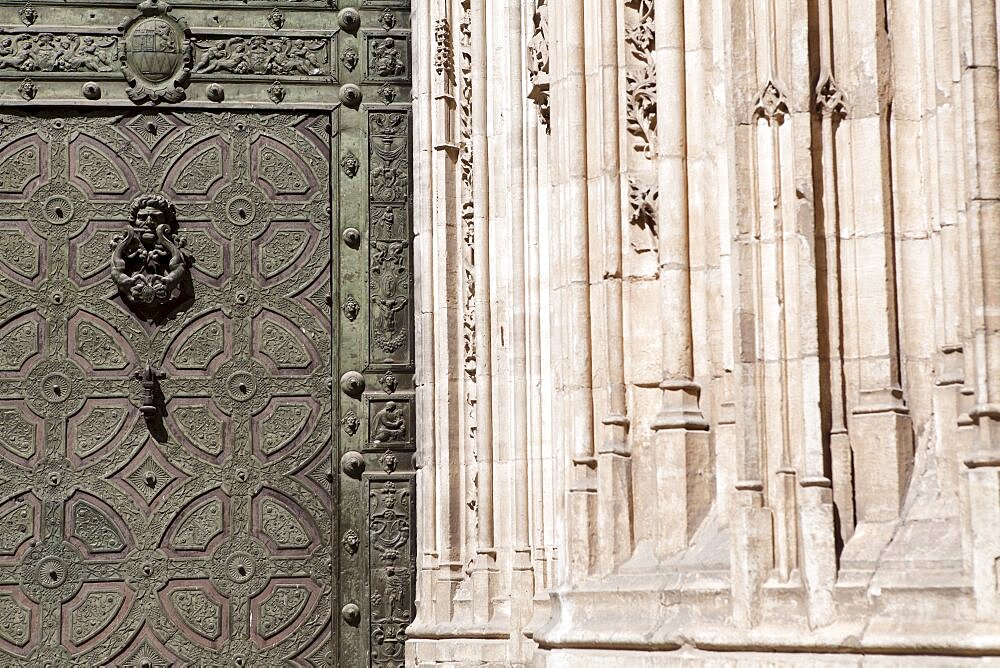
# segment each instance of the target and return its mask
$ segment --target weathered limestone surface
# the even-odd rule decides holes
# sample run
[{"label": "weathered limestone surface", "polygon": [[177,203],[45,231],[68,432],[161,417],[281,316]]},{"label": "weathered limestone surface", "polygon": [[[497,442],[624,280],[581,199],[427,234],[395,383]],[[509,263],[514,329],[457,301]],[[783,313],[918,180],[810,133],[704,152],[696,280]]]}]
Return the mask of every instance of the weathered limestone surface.
[{"label": "weathered limestone surface", "polygon": [[434,0],[414,5],[416,94],[415,177],[421,455],[418,614],[407,635],[410,665],[654,666],[659,665],[958,665],[1000,655],[1000,115],[996,0]]}]

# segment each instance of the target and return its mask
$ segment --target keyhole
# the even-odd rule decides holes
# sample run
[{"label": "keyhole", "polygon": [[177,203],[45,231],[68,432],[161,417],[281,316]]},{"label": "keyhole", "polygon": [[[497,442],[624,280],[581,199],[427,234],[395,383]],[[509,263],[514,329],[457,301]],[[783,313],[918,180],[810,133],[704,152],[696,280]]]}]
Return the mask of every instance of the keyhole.
[{"label": "keyhole", "polygon": [[148,121],[146,125],[146,130],[152,134],[155,134],[157,129],[156,123],[152,121]]},{"label": "keyhole", "polygon": [[143,668],[152,668],[152,661],[144,658],[140,661],[139,665]]},{"label": "keyhole", "polygon": [[245,209],[244,208],[240,208],[239,210],[238,208],[238,213],[239,217],[243,220],[247,220],[247,213]]},{"label": "keyhole", "polygon": [[64,213],[62,207],[56,207],[55,211],[56,217],[60,219],[64,217]]},{"label": "keyhole", "polygon": [[152,488],[156,486],[157,482],[157,477],[151,472],[146,474],[144,479],[147,485]]},{"label": "keyhole", "polygon": [[53,393],[57,396],[61,396],[62,392],[62,389],[60,385],[56,384],[55,383],[52,387],[52,389]]},{"label": "keyhole", "polygon": [[240,577],[246,577],[247,573],[246,567],[242,565],[241,565],[237,567],[237,571]]},{"label": "keyhole", "polygon": [[244,383],[239,383],[238,386],[239,391],[243,394],[246,394],[248,391],[247,385]]},{"label": "keyhole", "polygon": [[48,573],[49,578],[53,582],[57,582],[59,578],[59,574],[57,570],[55,569],[50,569]]}]

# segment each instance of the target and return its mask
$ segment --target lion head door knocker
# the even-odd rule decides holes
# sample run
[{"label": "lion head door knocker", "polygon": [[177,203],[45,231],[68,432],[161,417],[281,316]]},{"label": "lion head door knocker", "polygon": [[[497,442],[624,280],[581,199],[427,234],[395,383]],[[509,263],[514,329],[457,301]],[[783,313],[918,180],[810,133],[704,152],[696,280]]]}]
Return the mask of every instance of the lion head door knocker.
[{"label": "lion head door knocker", "polygon": [[129,207],[129,222],[124,232],[112,238],[111,276],[124,300],[137,309],[162,311],[180,296],[182,282],[187,278],[193,258],[184,248],[186,242],[182,236],[176,235],[175,207],[163,196],[158,194],[143,194],[134,199]]},{"label": "lion head door knocker", "polygon": [[118,29],[122,37],[119,58],[122,71],[131,88],[126,92],[133,102],[179,102],[185,98],[185,89],[191,77],[193,48],[190,31],[185,21],[168,15],[172,6],[161,0],[145,0],[138,5],[139,15],[121,22]]}]

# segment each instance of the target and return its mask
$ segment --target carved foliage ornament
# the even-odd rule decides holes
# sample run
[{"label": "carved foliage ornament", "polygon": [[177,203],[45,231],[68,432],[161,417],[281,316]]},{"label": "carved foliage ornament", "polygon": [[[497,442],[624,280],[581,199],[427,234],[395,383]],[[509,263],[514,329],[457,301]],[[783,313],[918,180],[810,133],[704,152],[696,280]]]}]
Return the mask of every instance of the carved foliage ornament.
[{"label": "carved foliage ornament", "polygon": [[447,82],[452,83],[454,72],[454,58],[453,54],[451,28],[447,18],[442,18],[435,21],[434,31],[436,46],[434,60],[435,71],[444,78]]},{"label": "carved foliage ornament", "polygon": [[640,140],[639,148],[649,158],[655,151],[655,145],[657,114],[656,93],[656,75],[654,54],[655,42],[653,7],[653,0],[631,0],[626,4],[636,12],[636,20],[626,28],[626,41],[630,54],[637,66],[628,68],[626,75],[626,114],[628,131]]},{"label": "carved foliage ornament", "polygon": [[187,277],[192,258],[184,249],[185,241],[183,237],[175,235],[174,206],[161,195],[145,194],[134,199],[129,208],[130,220],[125,232],[112,238],[112,268],[111,275],[125,301],[140,307],[164,304],[176,298],[181,283]]},{"label": "carved foliage ornament", "polygon": [[185,21],[168,15],[171,8],[168,3],[157,0],[145,0],[138,5],[140,15],[125,21],[118,27],[123,39],[120,54],[120,62],[122,70],[131,87],[128,91],[129,98],[134,102],[177,102],[184,99],[186,87],[190,79],[192,67],[192,45],[189,29]]},{"label": "carved foliage ornament", "polygon": [[[199,40],[196,46],[199,55],[193,71],[199,74],[225,73],[239,75],[279,75],[318,76],[326,73],[325,41],[299,38],[254,36],[250,37],[235,37],[224,40]],[[271,14],[272,25],[277,29],[281,25],[274,25],[275,15]],[[278,22],[283,25],[284,17]]]},{"label": "carved foliage ornament", "polygon": [[550,118],[549,95],[549,51],[547,35],[548,29],[546,0],[538,0],[533,18],[534,29],[527,48],[528,72],[532,87],[527,97],[536,103],[541,121],[548,133]]}]

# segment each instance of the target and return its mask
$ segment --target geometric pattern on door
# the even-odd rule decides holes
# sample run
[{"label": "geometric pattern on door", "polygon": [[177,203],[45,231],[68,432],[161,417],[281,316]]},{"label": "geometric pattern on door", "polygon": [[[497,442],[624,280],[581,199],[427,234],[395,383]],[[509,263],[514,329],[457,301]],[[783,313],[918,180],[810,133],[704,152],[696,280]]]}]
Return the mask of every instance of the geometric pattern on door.
[{"label": "geometric pattern on door", "polygon": [[[332,446],[331,213],[330,188],[331,114],[324,112],[278,113],[60,110],[3,113],[0,160],[0,498],[0,653],[6,665],[333,665],[338,548]],[[178,242],[192,260],[185,280],[156,314],[138,312],[108,281],[114,242],[128,224],[131,202],[144,193],[158,193],[174,207]]]}]

